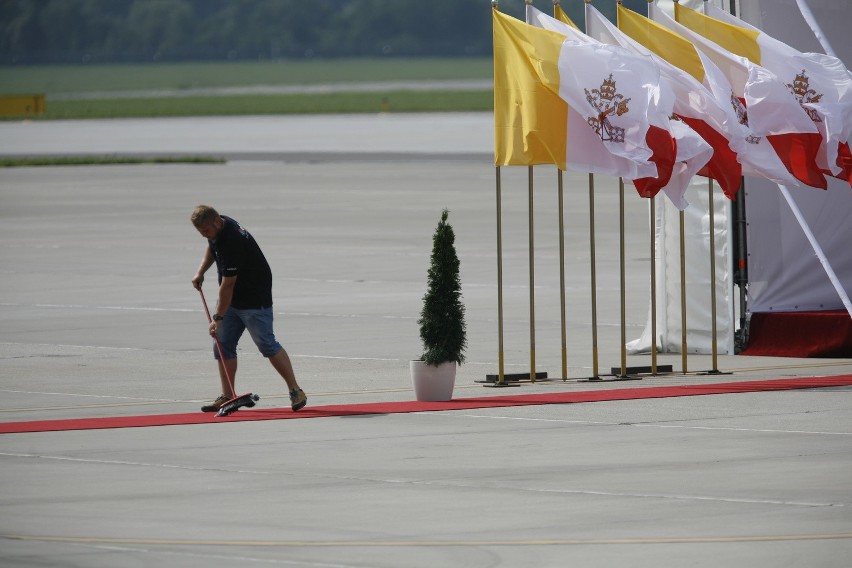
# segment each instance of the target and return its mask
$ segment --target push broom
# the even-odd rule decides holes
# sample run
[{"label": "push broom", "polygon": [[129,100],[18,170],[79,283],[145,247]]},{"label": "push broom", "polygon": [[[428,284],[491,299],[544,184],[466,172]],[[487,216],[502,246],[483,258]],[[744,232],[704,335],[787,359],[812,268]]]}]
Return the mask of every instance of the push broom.
[{"label": "push broom", "polygon": [[[253,407],[259,399],[258,395],[251,393],[247,393],[237,396],[234,387],[234,381],[228,372],[222,348],[218,338],[215,334],[214,339],[219,356],[221,366],[227,380],[229,391],[227,395],[231,398],[222,405],[216,415],[216,417],[222,417],[227,416],[242,407]],[[200,294],[208,322],[212,324],[212,320],[204,294],[200,286],[198,290]]]}]

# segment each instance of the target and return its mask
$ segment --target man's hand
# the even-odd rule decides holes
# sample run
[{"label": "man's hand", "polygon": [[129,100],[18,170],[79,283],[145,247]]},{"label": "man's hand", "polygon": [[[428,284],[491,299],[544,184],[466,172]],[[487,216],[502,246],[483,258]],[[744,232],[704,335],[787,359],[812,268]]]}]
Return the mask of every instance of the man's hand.
[{"label": "man's hand", "polygon": [[204,255],[195,275],[192,279],[192,284],[195,289],[200,290],[204,280],[204,275],[213,264],[215,262],[215,258],[209,245],[205,249]]},{"label": "man's hand", "polygon": [[209,333],[211,337],[216,337],[217,335],[218,330],[219,326],[221,323],[220,321],[211,321],[209,325]]}]

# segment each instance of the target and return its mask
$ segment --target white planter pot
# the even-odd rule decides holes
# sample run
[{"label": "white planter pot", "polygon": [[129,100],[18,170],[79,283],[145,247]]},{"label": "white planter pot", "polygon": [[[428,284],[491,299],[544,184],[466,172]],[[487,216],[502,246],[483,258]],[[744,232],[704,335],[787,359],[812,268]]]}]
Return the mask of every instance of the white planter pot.
[{"label": "white planter pot", "polygon": [[418,360],[414,360],[410,362],[411,377],[417,401],[447,401],[452,399],[456,372],[456,362],[443,363],[437,366],[427,364]]}]

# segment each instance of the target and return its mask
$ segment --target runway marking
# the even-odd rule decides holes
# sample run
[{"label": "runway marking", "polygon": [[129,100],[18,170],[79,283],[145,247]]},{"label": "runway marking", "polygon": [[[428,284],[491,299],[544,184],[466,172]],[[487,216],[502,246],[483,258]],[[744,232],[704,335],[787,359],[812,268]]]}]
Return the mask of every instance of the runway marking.
[{"label": "runway marking", "polygon": [[167,550],[154,550],[150,548],[142,548],[138,546],[92,543],[78,543],[68,542],[73,546],[98,550],[122,552],[151,554],[189,558],[194,558],[242,563],[256,563],[278,565],[294,565],[302,567],[307,566],[319,568],[357,568],[361,565],[332,563],[302,560],[291,560],[275,558],[263,558],[229,554],[230,555],[208,553]]},{"label": "runway marking", "polygon": [[851,436],[852,432],[813,431],[795,430],[763,429],[725,427],[699,426],[676,425],[664,424],[628,424],[631,426],[640,427],[663,428],[674,428],[704,430],[714,430],[744,432],[772,433],[793,434],[835,435],[843,436]]},{"label": "runway marking", "polygon": [[[32,343],[10,342],[0,342],[0,345],[11,346],[37,347],[62,348],[94,349],[99,350],[139,351],[150,351],[149,349],[130,347],[101,346],[95,345],[58,344],[46,343]],[[37,357],[35,356],[28,356],[7,357],[0,357],[4,359],[15,358]]]},{"label": "runway marking", "polygon": [[327,356],[325,355],[303,355],[295,354],[290,356],[292,357],[317,359],[340,360],[363,361],[397,362],[401,362],[404,359],[392,358],[364,357]]},{"label": "runway marking", "polygon": [[[59,348],[65,348],[130,351],[149,352],[153,350],[144,348],[67,344],[38,343],[4,342],[0,342],[0,346]],[[300,358],[334,360],[355,361],[402,362],[408,362],[411,358],[394,358],[364,357],[321,355],[290,353],[290,358]],[[209,353],[209,349],[190,349],[192,350],[165,351],[169,353],[190,354]],[[46,357],[51,355],[37,354],[0,357],[0,359],[17,359]],[[489,362],[465,361],[466,366],[486,366],[491,367],[495,364]],[[242,352],[238,355],[242,358],[249,357],[263,357],[259,352]],[[523,369],[523,365],[507,365],[508,371],[514,368]],[[69,358],[77,355],[75,354],[64,355]]]},{"label": "runway marking", "polygon": [[260,475],[273,475],[273,472],[242,469],[220,468],[205,466],[191,466],[176,464],[142,462],[119,460],[105,460],[81,458],[75,458],[63,456],[53,456],[33,454],[13,453],[0,452],[0,456],[11,457],[49,460],[67,462],[107,465],[129,466],[194,471],[203,471],[233,473]]},{"label": "runway marking", "polygon": [[37,411],[72,410],[92,409],[99,408],[110,408],[131,407],[151,405],[166,404],[173,401],[165,401],[163,402],[142,402],[120,403],[94,404],[85,404],[61,406],[30,407],[26,408],[16,408],[0,409],[0,413],[36,412]]},{"label": "runway marking", "polygon": [[749,372],[773,370],[808,368],[835,367],[844,366],[852,366],[852,360],[847,360],[845,361],[810,363],[805,363],[784,365],[770,366],[748,367],[729,369],[723,371],[732,373],[741,372]]},{"label": "runway marking", "polygon": [[[96,404],[82,404],[32,407],[6,408],[0,409],[0,413],[12,413],[63,410],[74,410],[100,408],[114,408],[168,404],[201,404],[207,400],[153,399],[138,400],[134,402],[119,402]],[[407,392],[411,391],[410,387],[403,388],[377,389],[350,391],[312,392],[311,397],[326,397]],[[0,389],[0,393],[8,393],[34,395],[80,397],[112,399],[130,399],[135,397],[70,393],[14,390],[10,389]],[[289,394],[262,395],[264,400],[289,399]],[[455,389],[474,389],[480,385],[457,385]]]},{"label": "runway marking", "polygon": [[27,307],[44,308],[67,309],[81,309],[90,310],[94,309],[107,310],[132,311],[172,312],[196,312],[199,310],[186,308],[168,308],[146,307],[118,306],[100,305],[64,304],[42,303],[30,304],[8,303],[0,303],[1,307]]},{"label": "runway marking", "polygon": [[8,534],[0,537],[11,540],[87,544],[170,546],[308,548],[374,547],[379,548],[406,547],[497,547],[623,545],[698,544],[714,544],[809,541],[816,540],[852,540],[852,533],[823,533],[819,534],[799,534],[677,537],[648,537],[600,539],[497,539],[483,540],[479,539],[463,540],[416,539],[356,540],[228,540],[131,538],[37,536]]},{"label": "runway marking", "polygon": [[[789,501],[785,500],[678,494],[626,492],[578,489],[527,487],[516,484],[507,485],[493,484],[485,487],[480,483],[468,483],[446,480],[432,481],[413,479],[388,479],[361,476],[319,473],[313,472],[310,477],[341,481],[395,485],[406,485],[447,489],[484,489],[501,492],[514,491],[533,493],[664,500],[766,505],[792,507],[822,508],[827,507],[848,507],[847,503]],[[299,472],[281,471],[269,471],[207,466],[192,466],[176,464],[81,458],[32,454],[0,452],[0,456],[15,458],[37,459],[76,463],[154,468],[162,469],[243,474],[263,476],[288,476],[295,477],[307,475]]]},{"label": "runway marking", "polygon": [[[595,425],[641,427],[654,428],[693,429],[697,430],[749,432],[790,434],[804,434],[852,436],[852,432],[791,430],[743,428],[706,426],[698,426],[671,424],[637,423],[623,422],[599,421],[539,418],[472,414],[452,413],[453,418],[474,418],[538,422],[546,422]],[[415,413],[424,416],[435,415],[446,416],[444,412],[426,412]]]}]

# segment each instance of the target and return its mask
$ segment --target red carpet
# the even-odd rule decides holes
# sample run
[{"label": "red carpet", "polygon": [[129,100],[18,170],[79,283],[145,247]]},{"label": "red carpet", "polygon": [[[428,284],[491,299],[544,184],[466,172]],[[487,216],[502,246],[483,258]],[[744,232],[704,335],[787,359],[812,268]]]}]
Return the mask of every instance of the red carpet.
[{"label": "red carpet", "polygon": [[749,327],[749,340],[747,348],[739,354],[752,356],[803,357],[852,357],[852,319],[844,309],[836,311],[806,312],[772,312],[752,314]]},{"label": "red carpet", "polygon": [[220,423],[247,421],[293,419],[404,413],[536,405],[562,404],[737,393],[832,387],[852,385],[852,375],[705,384],[568,392],[543,393],[471,398],[462,398],[446,402],[425,402],[407,401],[309,407],[297,412],[284,408],[241,410],[227,417],[216,419],[212,413],[200,413],[108,417],[0,423],[0,434],[13,433],[155,426]]}]

